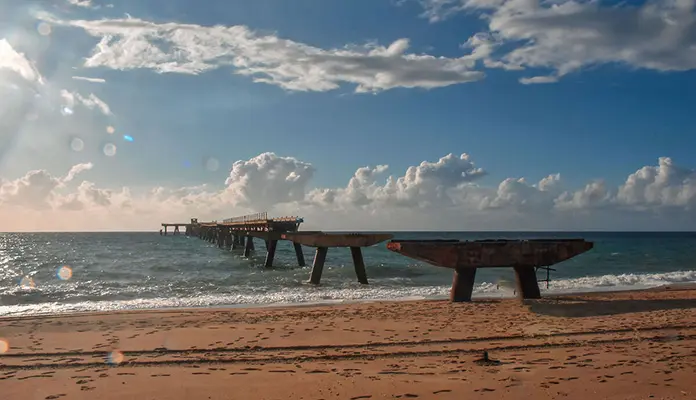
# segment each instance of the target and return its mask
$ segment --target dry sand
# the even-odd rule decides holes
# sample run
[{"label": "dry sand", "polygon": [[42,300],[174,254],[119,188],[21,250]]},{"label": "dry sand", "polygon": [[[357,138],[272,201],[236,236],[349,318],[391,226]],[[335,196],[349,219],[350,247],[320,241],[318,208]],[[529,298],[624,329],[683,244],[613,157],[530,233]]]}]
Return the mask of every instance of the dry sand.
[{"label": "dry sand", "polygon": [[[568,296],[534,301],[501,300],[456,304],[440,301],[392,302],[292,308],[152,311],[0,319],[0,335],[9,345],[8,351],[0,356],[0,399],[384,399],[398,398],[443,399],[516,399],[531,395],[535,399],[696,399],[696,290],[654,290],[650,291]],[[485,349],[494,361],[479,362]]]}]

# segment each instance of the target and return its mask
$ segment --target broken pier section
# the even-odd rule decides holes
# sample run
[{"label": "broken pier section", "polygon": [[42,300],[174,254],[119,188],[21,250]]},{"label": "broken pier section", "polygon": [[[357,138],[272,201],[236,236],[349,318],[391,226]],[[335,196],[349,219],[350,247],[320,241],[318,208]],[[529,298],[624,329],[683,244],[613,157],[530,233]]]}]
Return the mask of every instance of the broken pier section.
[{"label": "broken pier section", "polygon": [[484,240],[470,241],[448,240],[392,240],[387,245],[388,249],[408,257],[437,266],[454,269],[452,288],[450,292],[450,300],[454,302],[470,301],[472,296],[477,268],[490,268],[509,267],[513,268],[516,276],[517,293],[524,299],[536,299],[541,297],[540,291],[536,275],[536,269],[544,267],[548,271],[550,266],[569,259],[585,252],[593,248],[593,243],[580,239],[534,239],[530,240]]},{"label": "broken pier section", "polygon": [[244,248],[244,257],[249,257],[255,249],[254,239],[262,239],[266,245],[266,251],[265,268],[272,268],[278,241],[285,240],[292,242],[299,266],[306,266],[302,245],[317,248],[309,281],[314,284],[319,284],[329,248],[336,247],[350,248],[358,281],[363,284],[368,284],[368,280],[361,248],[374,245],[392,238],[392,234],[363,234],[353,233],[349,234],[327,233],[316,231],[298,231],[300,225],[304,220],[298,217],[268,218],[267,212],[211,222],[199,223],[196,219],[192,219],[186,230],[188,236],[196,236],[211,243],[217,243],[218,247],[234,250]]}]

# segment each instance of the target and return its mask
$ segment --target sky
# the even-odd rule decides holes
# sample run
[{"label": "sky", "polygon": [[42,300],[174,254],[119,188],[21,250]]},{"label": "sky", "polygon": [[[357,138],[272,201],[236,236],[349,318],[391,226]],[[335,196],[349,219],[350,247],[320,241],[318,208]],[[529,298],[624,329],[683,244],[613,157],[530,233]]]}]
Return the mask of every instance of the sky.
[{"label": "sky", "polygon": [[158,230],[160,222],[221,219],[266,210],[273,216],[303,216],[307,230],[696,230],[696,112],[696,0],[622,1],[536,0],[209,0],[198,2],[179,0],[0,0],[0,231],[49,231]]}]

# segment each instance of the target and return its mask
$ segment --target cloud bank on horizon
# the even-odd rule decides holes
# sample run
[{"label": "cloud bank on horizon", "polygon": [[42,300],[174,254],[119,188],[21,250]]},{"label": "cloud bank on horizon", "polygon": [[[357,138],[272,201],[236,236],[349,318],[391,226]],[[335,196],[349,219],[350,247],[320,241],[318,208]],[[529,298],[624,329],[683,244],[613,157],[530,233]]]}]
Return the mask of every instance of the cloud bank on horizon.
[{"label": "cloud bank on horizon", "polygon": [[[548,74],[519,77],[520,84],[552,84],[566,75],[592,65],[620,63],[630,67],[664,71],[696,70],[696,21],[693,0],[655,1],[639,6],[606,6],[597,2],[563,1],[548,3],[526,0],[417,0],[434,24],[458,13],[480,12],[489,29],[464,40],[462,56],[449,57],[409,52],[409,39],[403,38],[386,45],[373,43],[324,49],[243,26],[206,26],[130,18],[73,19],[44,12],[35,14],[41,35],[60,29],[78,29],[99,41],[78,67],[95,74],[80,73],[64,81],[53,81],[42,74],[34,60],[16,49],[7,38],[0,38],[0,93],[6,101],[0,104],[0,160],[18,139],[25,122],[43,120],[45,130],[54,129],[59,115],[74,114],[79,125],[114,117],[111,107],[94,93],[80,93],[71,86],[72,81],[108,86],[100,71],[152,70],[158,73],[197,75],[224,67],[255,82],[294,92],[326,92],[349,84],[358,93],[377,93],[398,88],[437,88],[487,79],[483,69],[498,69],[518,74],[546,68]],[[15,179],[0,178],[0,219],[3,230],[155,229],[160,222],[196,217],[206,220],[265,210],[274,214],[305,215],[312,226],[324,229],[502,229],[693,229],[696,225],[696,171],[677,165],[670,157],[659,157],[656,165],[639,167],[616,188],[598,179],[578,188],[566,187],[560,174],[551,174],[536,183],[514,176],[492,185],[485,185],[486,169],[474,163],[471,156],[460,150],[436,160],[424,161],[392,176],[387,165],[361,166],[344,186],[327,188],[313,187],[312,180],[319,167],[290,156],[268,152],[234,163],[224,185],[204,183],[194,187],[155,187],[139,192],[126,186],[115,190],[106,182],[76,181],[86,171],[101,168],[97,162],[75,164],[63,175],[39,168]],[[68,0],[72,6],[87,9],[99,7],[90,0]],[[115,156],[116,147],[103,146],[106,156]],[[82,145],[79,139],[70,144],[77,151]]]},{"label": "cloud bank on horizon", "polygon": [[157,187],[135,196],[127,186],[115,191],[101,188],[94,182],[84,181],[70,189],[65,186],[80,174],[95,167],[92,163],[75,165],[63,176],[55,176],[44,170],[31,171],[18,179],[0,181],[0,218],[14,230],[154,229],[162,221],[184,221],[188,216],[209,220],[268,209],[273,214],[307,216],[309,225],[329,229],[418,230],[497,229],[621,229],[626,223],[646,229],[690,228],[696,220],[696,171],[679,167],[668,157],[660,158],[656,166],[645,166],[630,174],[619,188],[608,188],[603,181],[593,181],[578,189],[565,189],[560,174],[553,174],[533,183],[521,178],[507,178],[496,187],[481,186],[477,183],[487,172],[474,164],[469,155],[447,155],[436,161],[426,161],[408,168],[402,176],[390,175],[380,181],[389,169],[386,165],[359,167],[344,188],[311,188],[310,183],[316,167],[295,158],[264,153],[250,159],[235,162],[222,190],[206,186],[171,188]]}]

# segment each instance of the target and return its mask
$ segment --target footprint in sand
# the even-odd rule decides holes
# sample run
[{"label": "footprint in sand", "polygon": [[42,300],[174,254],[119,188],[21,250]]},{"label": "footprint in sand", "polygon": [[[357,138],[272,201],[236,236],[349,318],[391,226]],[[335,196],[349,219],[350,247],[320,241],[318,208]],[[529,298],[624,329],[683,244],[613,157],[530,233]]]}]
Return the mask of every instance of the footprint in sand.
[{"label": "footprint in sand", "polygon": [[444,389],[442,390],[438,390],[433,392],[433,394],[449,393],[452,391],[448,389]]}]

